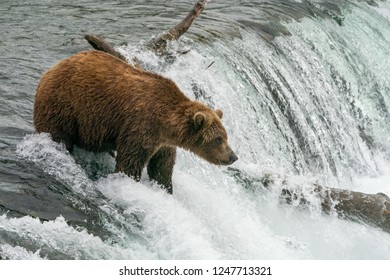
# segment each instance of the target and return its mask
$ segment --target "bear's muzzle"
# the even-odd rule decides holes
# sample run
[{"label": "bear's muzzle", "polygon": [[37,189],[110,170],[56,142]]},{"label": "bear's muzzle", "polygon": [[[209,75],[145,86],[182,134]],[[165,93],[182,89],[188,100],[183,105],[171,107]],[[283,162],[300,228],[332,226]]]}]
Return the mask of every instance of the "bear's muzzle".
[{"label": "bear's muzzle", "polygon": [[238,160],[238,158],[236,154],[232,151],[232,152],[229,157],[229,165],[234,163],[234,162]]}]

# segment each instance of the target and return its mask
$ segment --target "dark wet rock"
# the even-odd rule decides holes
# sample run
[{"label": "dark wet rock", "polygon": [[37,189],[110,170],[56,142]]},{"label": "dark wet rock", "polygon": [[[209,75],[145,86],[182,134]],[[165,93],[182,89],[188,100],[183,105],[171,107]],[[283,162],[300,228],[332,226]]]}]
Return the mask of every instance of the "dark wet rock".
[{"label": "dark wet rock", "polygon": [[51,177],[35,166],[30,163],[2,158],[0,160],[0,215],[5,213],[10,217],[21,217],[26,215],[38,218],[44,221],[53,220],[62,215],[70,225],[87,229],[92,234],[105,238],[110,234],[103,228],[101,211],[95,206],[84,198],[78,197],[64,184]]}]

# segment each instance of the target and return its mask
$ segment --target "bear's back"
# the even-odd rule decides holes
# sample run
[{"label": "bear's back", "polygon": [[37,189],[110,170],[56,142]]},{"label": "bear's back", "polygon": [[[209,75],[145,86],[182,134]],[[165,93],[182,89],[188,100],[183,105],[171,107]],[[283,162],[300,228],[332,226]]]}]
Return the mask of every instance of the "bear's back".
[{"label": "bear's back", "polygon": [[87,51],[79,53],[61,61],[46,72],[42,77],[37,89],[34,106],[34,124],[37,132],[50,132],[56,141],[68,142],[95,151],[102,150],[103,146],[116,141],[124,122],[131,120],[140,124],[154,119],[155,113],[177,105],[188,100],[173,81],[159,75],[135,68],[111,55],[98,51]]}]

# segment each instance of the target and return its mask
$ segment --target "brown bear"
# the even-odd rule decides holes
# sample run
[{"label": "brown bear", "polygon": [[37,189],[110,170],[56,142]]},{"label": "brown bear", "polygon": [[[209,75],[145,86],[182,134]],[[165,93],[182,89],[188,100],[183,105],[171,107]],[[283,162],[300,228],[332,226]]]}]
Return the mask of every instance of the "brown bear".
[{"label": "brown bear", "polygon": [[165,187],[172,194],[172,173],[176,155],[176,146],[190,151],[210,162],[219,165],[229,165],[236,161],[237,157],[227,143],[227,134],[221,122],[222,110],[213,110],[200,102],[191,100],[184,95],[173,81],[160,75],[135,68],[111,55],[100,51],[85,51],[62,60],[43,75],[38,86],[34,106],[34,124],[37,131],[50,133],[54,141],[63,142],[69,151],[76,145],[87,150],[97,152],[110,152],[116,150],[116,172],[123,172],[136,180],[140,180],[142,170],[146,165],[149,177]]}]

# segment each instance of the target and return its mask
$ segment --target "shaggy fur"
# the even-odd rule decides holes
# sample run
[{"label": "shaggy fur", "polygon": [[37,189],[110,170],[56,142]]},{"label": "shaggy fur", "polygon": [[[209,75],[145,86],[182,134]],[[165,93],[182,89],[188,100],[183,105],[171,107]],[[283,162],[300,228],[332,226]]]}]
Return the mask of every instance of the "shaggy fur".
[{"label": "shaggy fur", "polygon": [[139,181],[143,168],[148,164],[147,169],[150,178],[165,186],[172,193],[172,174],[177,146],[191,151],[210,162],[216,164],[232,164],[237,158],[227,143],[227,134],[221,122],[222,110],[213,110],[199,102],[188,99],[179,89],[174,82],[159,75],[135,68],[109,54],[98,51],[88,51],[77,54],[58,63],[43,75],[37,89],[34,107],[34,124],[37,132],[49,132],[55,141],[64,143],[70,152],[75,145],[91,151],[100,152],[117,150],[116,171],[123,172]]}]

